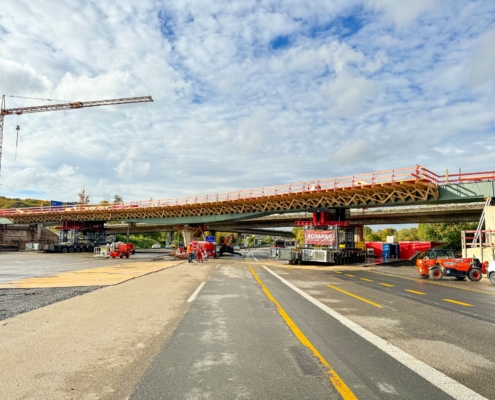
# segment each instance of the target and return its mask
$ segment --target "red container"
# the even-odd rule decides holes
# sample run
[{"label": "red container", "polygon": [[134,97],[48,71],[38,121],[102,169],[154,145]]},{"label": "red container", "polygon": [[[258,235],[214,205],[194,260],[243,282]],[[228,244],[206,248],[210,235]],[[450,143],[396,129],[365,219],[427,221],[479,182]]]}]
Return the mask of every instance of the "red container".
[{"label": "red container", "polygon": [[421,253],[426,251],[432,248],[437,247],[443,244],[438,242],[414,241],[405,241],[403,242],[399,242],[399,247],[400,251],[399,255],[401,259],[407,260],[411,258],[417,251]]},{"label": "red container", "polygon": [[[424,252],[432,248],[440,246],[444,244],[439,242],[413,241],[404,241],[398,243],[399,247],[399,259],[407,260],[413,256],[417,252]],[[373,248],[375,257],[379,258],[382,257],[382,248],[383,242],[366,242],[366,248]]]},{"label": "red container", "polygon": [[366,248],[373,248],[374,250],[374,256],[378,258],[382,257],[382,246],[383,242],[366,242]]}]

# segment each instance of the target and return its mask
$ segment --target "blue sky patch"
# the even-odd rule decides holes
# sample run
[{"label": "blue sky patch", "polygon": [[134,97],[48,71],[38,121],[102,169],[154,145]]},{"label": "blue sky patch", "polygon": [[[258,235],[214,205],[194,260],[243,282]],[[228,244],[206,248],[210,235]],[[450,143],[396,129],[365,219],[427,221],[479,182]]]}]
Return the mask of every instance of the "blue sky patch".
[{"label": "blue sky patch", "polygon": [[289,43],[289,37],[287,36],[277,36],[271,43],[271,48],[275,50],[283,48],[288,47]]}]

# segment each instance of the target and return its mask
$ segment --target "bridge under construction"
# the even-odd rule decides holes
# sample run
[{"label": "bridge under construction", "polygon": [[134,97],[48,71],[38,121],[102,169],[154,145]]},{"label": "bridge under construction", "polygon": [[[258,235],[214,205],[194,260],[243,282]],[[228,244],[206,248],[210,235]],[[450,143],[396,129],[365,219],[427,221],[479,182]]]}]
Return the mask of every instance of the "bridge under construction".
[{"label": "bridge under construction", "polygon": [[422,166],[416,166],[411,168],[407,168],[334,178],[286,184],[256,189],[251,189],[170,199],[139,201],[105,205],[83,204],[10,209],[0,210],[0,224],[10,224],[57,223],[67,221],[123,221],[132,223],[169,224],[201,224],[250,219],[267,215],[330,209],[356,209],[382,207],[404,207],[414,205],[434,205],[450,203],[460,203],[483,202],[486,197],[495,196],[495,171],[463,173],[438,175]]}]

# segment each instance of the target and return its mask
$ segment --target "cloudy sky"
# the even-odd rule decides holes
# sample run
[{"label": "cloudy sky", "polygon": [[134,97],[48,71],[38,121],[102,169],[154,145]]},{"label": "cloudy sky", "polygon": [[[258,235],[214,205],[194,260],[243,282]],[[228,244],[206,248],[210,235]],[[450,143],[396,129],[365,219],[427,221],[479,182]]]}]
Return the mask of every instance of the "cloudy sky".
[{"label": "cloudy sky", "polygon": [[[495,2],[486,0],[169,0],[79,0],[3,0],[0,9],[0,92],[10,95],[76,101],[152,95],[154,103],[5,117],[0,195],[73,201],[84,184],[94,203],[118,193],[126,200],[154,199],[239,189],[419,165],[440,172],[461,167],[464,171],[495,170]],[[7,97],[7,107],[41,105],[49,102]],[[16,125],[21,126],[17,161],[15,157]]]}]

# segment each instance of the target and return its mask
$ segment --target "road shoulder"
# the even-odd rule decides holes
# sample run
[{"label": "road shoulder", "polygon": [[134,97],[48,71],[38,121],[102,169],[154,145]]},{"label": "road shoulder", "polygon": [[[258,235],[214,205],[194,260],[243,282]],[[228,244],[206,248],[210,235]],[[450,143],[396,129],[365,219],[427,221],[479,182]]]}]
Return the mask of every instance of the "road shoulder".
[{"label": "road shoulder", "polygon": [[215,263],[194,264],[178,263],[179,265],[113,286],[103,288],[85,295],[76,297],[5,320],[0,325],[0,373],[3,379],[1,399],[26,398],[40,399],[125,398],[131,394],[136,382],[146,370],[151,361],[174,330],[189,307],[187,300],[201,282],[208,280],[215,268]]}]

